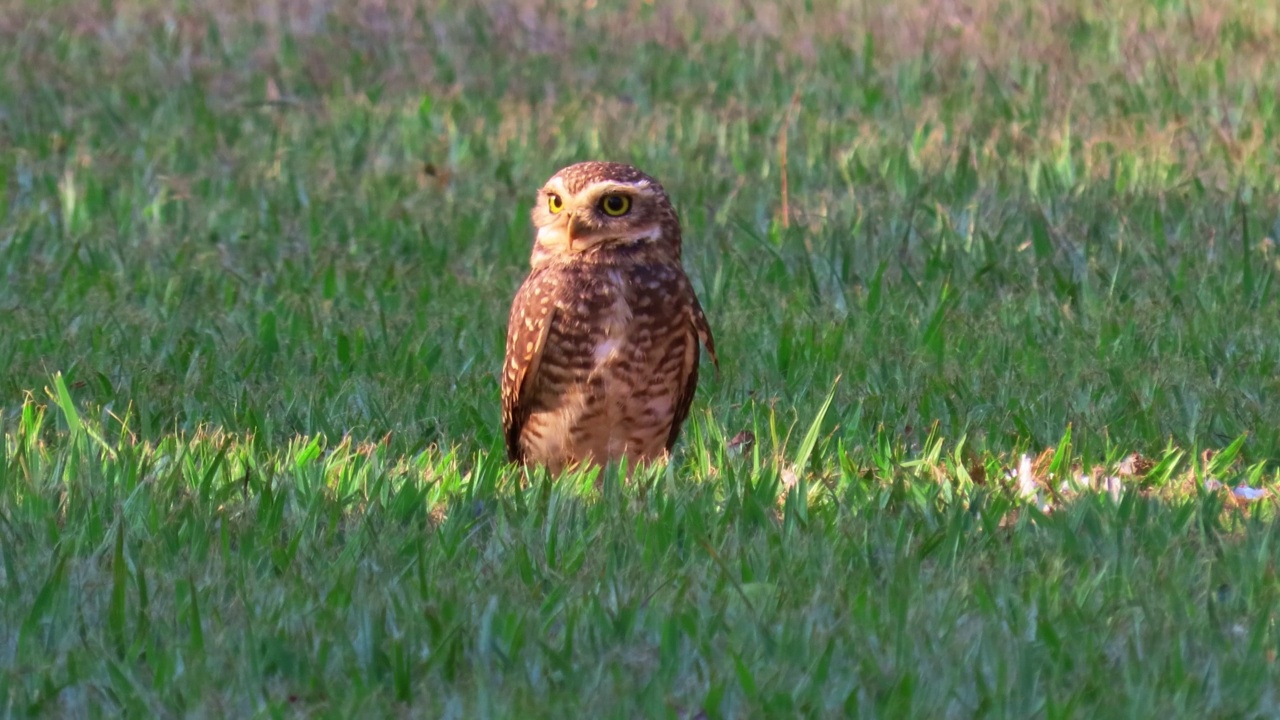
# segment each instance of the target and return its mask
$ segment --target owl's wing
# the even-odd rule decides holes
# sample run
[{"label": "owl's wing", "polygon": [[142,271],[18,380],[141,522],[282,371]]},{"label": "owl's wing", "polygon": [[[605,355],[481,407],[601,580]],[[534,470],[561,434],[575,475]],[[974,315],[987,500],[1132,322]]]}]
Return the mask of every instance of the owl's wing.
[{"label": "owl's wing", "polygon": [[690,288],[689,293],[691,301],[687,309],[687,318],[689,331],[688,342],[683,370],[683,384],[675,406],[675,410],[665,449],[670,452],[674,446],[682,426],[688,415],[696,389],[699,373],[699,343],[705,347],[717,371],[719,367],[712,334],[704,313],[696,297]]},{"label": "owl's wing", "polygon": [[704,313],[696,296],[693,296],[690,310],[692,326],[696,332],[697,338],[706,349],[717,371],[719,370],[718,359],[715,350],[712,333]]},{"label": "owl's wing", "polygon": [[519,462],[523,460],[519,442],[521,433],[530,413],[530,395],[535,383],[546,340],[554,316],[553,288],[546,286],[541,275],[536,273],[528,278],[518,291],[512,305],[509,320],[505,356],[501,381],[502,420],[508,457],[510,462]]}]

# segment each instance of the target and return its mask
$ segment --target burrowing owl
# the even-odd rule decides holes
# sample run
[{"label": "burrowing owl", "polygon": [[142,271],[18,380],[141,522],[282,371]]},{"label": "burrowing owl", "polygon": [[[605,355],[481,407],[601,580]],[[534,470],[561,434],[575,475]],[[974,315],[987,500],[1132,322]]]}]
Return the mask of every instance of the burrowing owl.
[{"label": "burrowing owl", "polygon": [[718,366],[710,327],[681,264],[681,230],[678,218],[661,184],[634,167],[620,163],[584,162],[559,170],[540,190],[531,216],[536,229],[530,273],[515,296],[510,313],[502,386],[502,416],[508,453],[511,461],[546,466],[554,473],[579,463],[602,464],[626,456],[631,463],[655,460],[670,451],[687,416],[698,380],[699,341]]}]

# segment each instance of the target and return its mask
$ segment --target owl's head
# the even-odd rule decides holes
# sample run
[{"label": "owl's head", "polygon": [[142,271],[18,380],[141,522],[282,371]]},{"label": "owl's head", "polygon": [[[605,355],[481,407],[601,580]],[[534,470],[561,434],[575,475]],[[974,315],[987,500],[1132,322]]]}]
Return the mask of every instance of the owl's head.
[{"label": "owl's head", "polygon": [[656,180],[630,165],[610,162],[583,162],[564,168],[551,177],[539,191],[531,217],[537,231],[532,260],[535,266],[555,258],[572,260],[615,251],[634,251],[644,255],[664,257],[678,263],[681,250],[680,228],[676,214],[663,188]]}]

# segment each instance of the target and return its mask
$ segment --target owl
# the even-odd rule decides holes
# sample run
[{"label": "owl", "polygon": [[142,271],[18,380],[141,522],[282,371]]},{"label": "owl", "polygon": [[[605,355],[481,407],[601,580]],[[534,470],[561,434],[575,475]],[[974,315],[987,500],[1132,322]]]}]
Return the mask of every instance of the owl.
[{"label": "owl", "polygon": [[701,343],[718,369],[711,329],[681,263],[681,226],[667,194],[656,180],[628,164],[585,161],[559,170],[538,192],[531,218],[536,229],[530,272],[514,298],[510,312],[501,387],[502,419],[508,456],[513,463],[544,466],[555,475],[567,467],[604,464],[625,457],[631,465],[662,459],[669,453],[688,414],[698,380]]}]

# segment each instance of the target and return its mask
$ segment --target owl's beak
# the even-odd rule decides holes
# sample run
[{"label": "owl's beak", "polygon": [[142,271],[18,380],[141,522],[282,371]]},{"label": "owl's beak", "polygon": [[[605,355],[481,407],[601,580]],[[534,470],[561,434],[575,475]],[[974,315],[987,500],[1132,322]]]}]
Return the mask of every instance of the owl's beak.
[{"label": "owl's beak", "polygon": [[575,240],[583,235],[586,229],[584,225],[575,216],[571,214],[567,219],[566,235],[567,235],[569,250],[572,251]]}]

